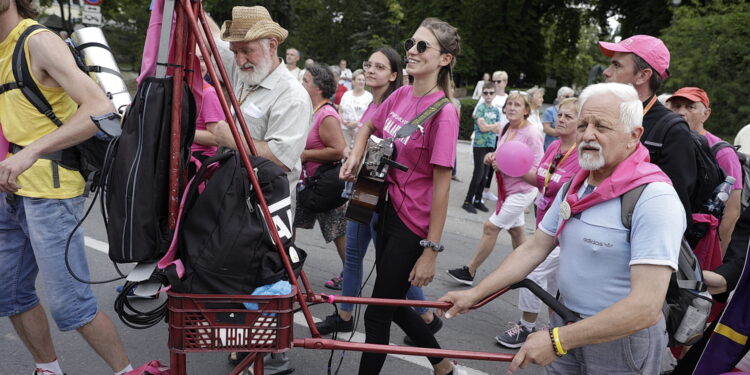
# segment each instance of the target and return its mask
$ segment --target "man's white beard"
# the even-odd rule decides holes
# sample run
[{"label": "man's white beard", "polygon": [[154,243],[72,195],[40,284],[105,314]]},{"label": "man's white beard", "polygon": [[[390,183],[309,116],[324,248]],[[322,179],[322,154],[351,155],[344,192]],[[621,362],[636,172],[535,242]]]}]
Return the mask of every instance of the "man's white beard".
[{"label": "man's white beard", "polygon": [[271,70],[272,60],[269,58],[265,58],[257,65],[249,63],[244,64],[244,67],[253,67],[252,71],[248,72],[240,70],[238,71],[239,75],[239,80],[250,86],[255,86],[259,84],[270,74]]},{"label": "man's white beard", "polygon": [[[578,147],[579,164],[582,169],[591,171],[599,169],[603,167],[605,162],[601,146],[596,142],[582,142]],[[593,147],[598,148],[597,154],[592,156],[589,152],[583,153],[583,147]]]}]

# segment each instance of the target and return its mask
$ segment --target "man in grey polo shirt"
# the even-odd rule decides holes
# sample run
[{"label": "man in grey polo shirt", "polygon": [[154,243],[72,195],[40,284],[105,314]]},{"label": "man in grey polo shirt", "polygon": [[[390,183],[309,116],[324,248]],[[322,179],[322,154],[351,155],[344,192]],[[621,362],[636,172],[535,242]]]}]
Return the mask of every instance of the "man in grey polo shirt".
[{"label": "man in grey polo shirt", "polygon": [[[286,39],[288,32],[272,20],[266,8],[259,6],[248,7],[237,6],[232,9],[232,20],[225,21],[220,31],[214,26],[214,33],[222,60],[232,80],[232,85],[259,155],[274,162],[287,172],[292,200],[291,207],[295,207],[296,186],[301,172],[301,164],[300,155],[304,149],[311,122],[312,106],[309,96],[303,87],[277,56],[279,45]],[[216,135],[220,144],[227,147],[237,148],[226,123],[209,127],[209,131]]]},{"label": "man in grey polo shirt", "polygon": [[[560,192],[540,223],[534,237],[515,249],[495,271],[472,289],[448,293],[439,300],[454,303],[446,314],[447,318],[464,313],[481,298],[521,280],[543,260],[559,241],[560,251],[559,286],[560,300],[568,309],[582,314],[583,320],[564,326],[556,313],[551,317],[552,329],[530,334],[509,367],[510,372],[533,363],[545,366],[545,374],[658,374],[667,340],[662,309],[671,274],[676,269],[681,238],[686,224],[684,209],[668,177],[656,165],[649,163],[648,151],[641,143],[643,106],[633,86],[616,83],[603,83],[587,87],[580,96],[577,145],[581,171],[573,178],[565,196]],[[630,231],[622,224],[620,196],[639,186],[645,186],[633,210]]]}]

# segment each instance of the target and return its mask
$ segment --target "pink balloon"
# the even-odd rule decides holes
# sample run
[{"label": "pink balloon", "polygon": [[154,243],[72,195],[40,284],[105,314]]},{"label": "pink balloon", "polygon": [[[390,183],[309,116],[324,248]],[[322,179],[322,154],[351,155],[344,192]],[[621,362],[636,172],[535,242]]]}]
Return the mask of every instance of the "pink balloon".
[{"label": "pink balloon", "polygon": [[0,161],[4,160],[6,156],[9,149],[9,144],[7,140],[3,135],[2,129],[2,125],[0,123]]},{"label": "pink balloon", "polygon": [[534,157],[530,147],[524,143],[517,141],[510,141],[501,145],[496,152],[496,161],[499,169],[504,173],[512,177],[519,177],[528,173],[532,166]]}]

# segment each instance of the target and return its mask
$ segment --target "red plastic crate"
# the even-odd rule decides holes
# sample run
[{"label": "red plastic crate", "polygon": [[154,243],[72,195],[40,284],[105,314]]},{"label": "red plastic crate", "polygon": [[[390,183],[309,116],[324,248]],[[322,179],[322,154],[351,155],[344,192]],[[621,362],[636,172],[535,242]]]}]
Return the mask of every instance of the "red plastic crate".
[{"label": "red plastic crate", "polygon": [[[293,330],[293,304],[296,291],[294,287],[291,294],[275,296],[219,295],[184,294],[169,292],[168,307],[169,345],[171,350],[178,353],[222,351],[251,352],[283,352],[292,348]],[[258,310],[248,310],[241,303],[254,303],[258,305]]]}]

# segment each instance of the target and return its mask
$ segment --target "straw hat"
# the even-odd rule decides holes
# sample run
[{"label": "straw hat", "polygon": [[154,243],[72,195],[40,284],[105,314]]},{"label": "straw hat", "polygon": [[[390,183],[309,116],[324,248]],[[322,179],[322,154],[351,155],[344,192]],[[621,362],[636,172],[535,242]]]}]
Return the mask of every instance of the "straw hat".
[{"label": "straw hat", "polygon": [[288,35],[288,31],[272,20],[271,16],[265,7],[259,6],[248,7],[242,6],[235,6],[232,10],[232,20],[225,21],[221,29],[221,39],[228,42],[245,41],[249,41],[264,38],[275,38],[280,44],[284,41]]}]

